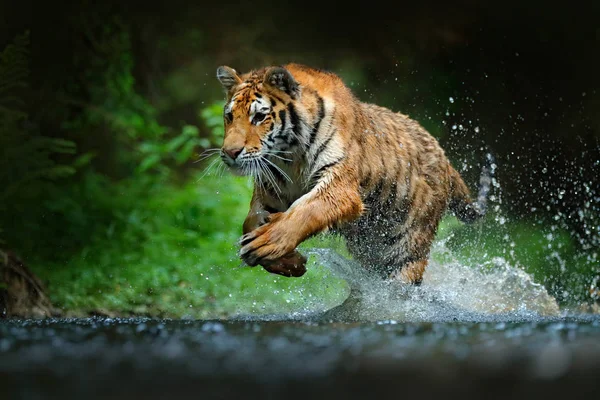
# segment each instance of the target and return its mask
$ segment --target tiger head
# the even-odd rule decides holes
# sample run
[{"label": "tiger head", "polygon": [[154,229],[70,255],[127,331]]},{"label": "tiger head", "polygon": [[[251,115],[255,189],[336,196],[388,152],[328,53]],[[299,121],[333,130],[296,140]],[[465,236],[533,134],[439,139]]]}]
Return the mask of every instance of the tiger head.
[{"label": "tiger head", "polygon": [[227,98],[223,113],[225,133],[220,155],[225,164],[234,172],[243,175],[252,175],[271,162],[268,158],[279,159],[286,159],[298,143],[290,129],[297,123],[298,117],[293,104],[300,94],[300,87],[289,71],[281,67],[272,67],[250,72],[240,76],[233,68],[222,66],[217,69],[217,77],[225,90]]}]

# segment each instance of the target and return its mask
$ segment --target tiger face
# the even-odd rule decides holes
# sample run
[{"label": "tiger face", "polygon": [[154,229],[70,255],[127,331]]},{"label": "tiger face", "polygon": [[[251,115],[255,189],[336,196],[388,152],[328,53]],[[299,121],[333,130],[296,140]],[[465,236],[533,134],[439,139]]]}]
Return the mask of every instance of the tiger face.
[{"label": "tiger face", "polygon": [[223,161],[234,173],[241,175],[259,175],[277,160],[285,160],[287,155],[291,154],[295,143],[290,138],[290,118],[288,114],[289,104],[294,98],[293,91],[297,90],[297,85],[289,73],[281,68],[272,68],[268,70],[254,71],[241,77],[230,67],[220,67],[217,71],[217,76],[227,93],[227,100],[223,111],[225,134],[220,154]]}]

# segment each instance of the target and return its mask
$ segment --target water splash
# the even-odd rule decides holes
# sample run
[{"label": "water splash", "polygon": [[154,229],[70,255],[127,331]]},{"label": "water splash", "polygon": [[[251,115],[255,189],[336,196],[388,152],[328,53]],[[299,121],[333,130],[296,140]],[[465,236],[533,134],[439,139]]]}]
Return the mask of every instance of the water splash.
[{"label": "water splash", "polygon": [[[394,282],[384,281],[368,272],[356,262],[340,255],[332,249],[312,249],[308,252],[313,256],[313,262],[331,270],[333,274],[347,281],[351,289],[350,294],[344,303],[320,315],[320,320],[349,321],[371,321],[392,320],[402,322],[475,321],[496,320],[527,320],[551,316],[558,316],[560,312],[557,302],[542,285],[535,283],[530,276],[520,269],[512,266],[500,258],[474,267],[462,265],[457,262],[438,262],[433,258],[424,276],[423,284],[419,287]],[[432,253],[445,251],[444,242],[437,242]]]}]

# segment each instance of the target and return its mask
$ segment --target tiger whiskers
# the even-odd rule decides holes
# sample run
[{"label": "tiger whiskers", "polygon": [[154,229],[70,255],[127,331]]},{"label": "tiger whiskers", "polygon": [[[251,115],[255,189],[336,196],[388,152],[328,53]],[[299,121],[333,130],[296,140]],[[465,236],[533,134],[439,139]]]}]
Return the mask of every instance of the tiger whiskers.
[{"label": "tiger whiskers", "polygon": [[291,154],[295,153],[293,151],[289,151],[277,150],[270,149],[265,152],[268,154],[276,153],[279,154]]},{"label": "tiger whiskers", "polygon": [[225,163],[220,163],[217,167],[215,174],[218,178],[221,178],[223,175],[226,169],[226,167]]},{"label": "tiger whiskers", "polygon": [[219,164],[216,164],[221,161],[220,158],[215,158],[205,169],[204,171],[198,180],[198,181],[204,178],[205,177],[217,166],[215,172],[218,172],[220,167],[223,165]]},{"label": "tiger whiskers", "polygon": [[259,165],[260,165],[262,171],[264,172],[265,176],[270,184],[275,190],[276,195],[280,200],[279,193],[281,193],[281,189],[274,175],[265,162],[265,161],[269,161],[263,157],[259,157],[257,160]]},{"label": "tiger whiskers", "polygon": [[293,182],[289,175],[278,166],[274,163],[268,159],[263,157],[262,159],[269,163],[272,167],[276,169],[287,181],[291,183]]},{"label": "tiger whiskers", "polygon": [[251,176],[254,180],[257,186],[266,190],[266,185],[269,184],[275,191],[276,196],[281,200],[280,195],[281,189],[275,177],[266,162],[269,162],[263,157],[253,157],[246,160],[242,160],[242,170],[245,175]]},{"label": "tiger whiskers", "polygon": [[204,150],[198,157],[200,157],[198,159],[193,162],[196,163],[197,163],[208,158],[221,151],[221,148],[212,148]]},{"label": "tiger whiskers", "polygon": [[257,158],[253,158],[250,160],[253,168],[255,181],[259,187],[266,189],[265,186],[265,182],[263,181],[263,177],[265,176],[263,167],[262,166]]},{"label": "tiger whiskers", "polygon": [[268,153],[264,155],[267,156],[271,156],[284,161],[290,162],[294,161],[292,159],[283,157],[275,154],[269,153]]}]

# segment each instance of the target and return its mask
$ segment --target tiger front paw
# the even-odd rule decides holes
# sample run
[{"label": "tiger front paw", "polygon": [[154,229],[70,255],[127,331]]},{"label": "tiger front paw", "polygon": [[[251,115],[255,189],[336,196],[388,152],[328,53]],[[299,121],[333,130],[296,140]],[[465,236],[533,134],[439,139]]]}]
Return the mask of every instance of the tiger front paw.
[{"label": "tiger front paw", "polygon": [[299,242],[298,238],[294,235],[294,231],[293,227],[289,227],[285,220],[278,217],[272,218],[270,222],[242,236],[240,241],[241,247],[239,254],[243,261],[250,266],[255,266],[261,264],[274,265],[276,261],[293,252]]},{"label": "tiger front paw", "polygon": [[271,273],[289,277],[300,277],[306,273],[306,266],[307,258],[297,251],[288,254],[272,263],[270,262],[264,262],[262,265],[264,269]]}]

